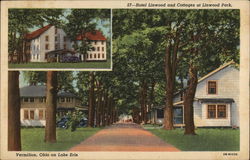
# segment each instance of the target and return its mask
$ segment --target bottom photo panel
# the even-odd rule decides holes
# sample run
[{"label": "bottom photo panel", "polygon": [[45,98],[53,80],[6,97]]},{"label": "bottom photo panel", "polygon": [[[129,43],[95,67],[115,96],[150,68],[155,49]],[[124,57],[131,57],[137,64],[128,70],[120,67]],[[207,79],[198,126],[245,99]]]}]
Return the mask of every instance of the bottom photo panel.
[{"label": "bottom photo panel", "polygon": [[[194,97],[190,96],[190,88],[183,88],[172,95],[172,99],[169,99],[168,95],[170,88],[165,87],[166,83],[164,77],[156,79],[147,77],[147,78],[132,77],[128,75],[120,74],[116,72],[105,72],[53,71],[8,71],[8,151],[127,151],[131,152],[136,151],[141,151],[145,152],[150,151],[172,152],[191,151],[239,151],[240,141],[239,118],[239,93],[239,71],[233,62],[229,62],[212,71],[198,80]],[[181,86],[181,82],[177,81],[177,85]],[[233,89],[235,94],[229,94]],[[215,98],[213,93],[217,93]]]}]

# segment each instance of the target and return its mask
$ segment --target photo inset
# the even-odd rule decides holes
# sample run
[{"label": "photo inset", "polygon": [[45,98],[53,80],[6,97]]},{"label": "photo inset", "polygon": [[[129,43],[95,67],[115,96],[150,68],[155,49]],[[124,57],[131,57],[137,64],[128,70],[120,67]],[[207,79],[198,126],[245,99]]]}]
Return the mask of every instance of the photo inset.
[{"label": "photo inset", "polygon": [[54,69],[91,69],[95,70],[102,69],[111,69],[111,41],[110,43],[111,35],[111,9],[9,9],[9,22],[8,39],[9,43],[8,50],[8,54],[9,68],[20,69],[39,69],[43,68]]}]

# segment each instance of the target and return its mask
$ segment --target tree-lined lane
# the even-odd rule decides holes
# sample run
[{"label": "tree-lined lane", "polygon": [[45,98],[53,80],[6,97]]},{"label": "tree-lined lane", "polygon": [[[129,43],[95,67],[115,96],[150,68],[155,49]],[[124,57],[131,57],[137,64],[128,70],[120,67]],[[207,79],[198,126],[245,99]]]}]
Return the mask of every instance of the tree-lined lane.
[{"label": "tree-lined lane", "polygon": [[165,142],[148,131],[145,130],[140,126],[136,124],[132,123],[117,123],[100,131],[94,135],[84,141],[78,145],[75,146],[70,149],[70,151],[178,151],[180,150],[171,145]]}]

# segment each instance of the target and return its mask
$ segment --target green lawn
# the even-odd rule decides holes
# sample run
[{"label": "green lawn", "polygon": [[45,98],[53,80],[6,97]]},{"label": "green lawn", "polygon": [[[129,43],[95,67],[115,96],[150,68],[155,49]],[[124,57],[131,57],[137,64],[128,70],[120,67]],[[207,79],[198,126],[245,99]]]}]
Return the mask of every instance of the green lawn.
[{"label": "green lawn", "polygon": [[89,62],[71,63],[55,63],[37,62],[31,62],[23,64],[9,64],[9,68],[43,68],[72,68],[87,69],[91,68],[96,69],[111,69],[111,63],[110,59],[105,62]]},{"label": "green lawn", "polygon": [[210,129],[200,128],[196,130],[197,135],[194,136],[190,135],[184,135],[184,129],[178,129],[180,128],[171,131],[169,131],[162,129],[150,129],[149,131],[151,132],[165,141],[171,144],[179,149],[183,151],[239,151],[239,139],[240,141],[239,135],[240,133],[238,129]]},{"label": "green lawn", "polygon": [[66,151],[75,145],[80,143],[82,141],[94,134],[101,129],[99,128],[77,128],[77,130],[73,132],[70,131],[70,129],[66,130],[67,129],[61,129],[57,128],[57,143],[52,144],[44,143],[44,128],[22,128],[21,131],[21,136],[22,150],[25,151]]}]

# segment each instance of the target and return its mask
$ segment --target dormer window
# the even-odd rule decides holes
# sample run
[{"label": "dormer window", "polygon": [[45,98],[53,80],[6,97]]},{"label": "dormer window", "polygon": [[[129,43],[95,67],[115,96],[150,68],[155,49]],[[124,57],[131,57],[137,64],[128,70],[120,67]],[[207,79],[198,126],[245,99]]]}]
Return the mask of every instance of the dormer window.
[{"label": "dormer window", "polygon": [[208,89],[208,94],[217,94],[217,82],[215,81],[208,81],[208,85],[207,83],[208,87],[207,86]]}]

